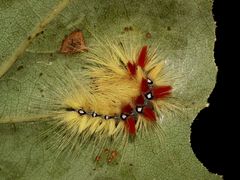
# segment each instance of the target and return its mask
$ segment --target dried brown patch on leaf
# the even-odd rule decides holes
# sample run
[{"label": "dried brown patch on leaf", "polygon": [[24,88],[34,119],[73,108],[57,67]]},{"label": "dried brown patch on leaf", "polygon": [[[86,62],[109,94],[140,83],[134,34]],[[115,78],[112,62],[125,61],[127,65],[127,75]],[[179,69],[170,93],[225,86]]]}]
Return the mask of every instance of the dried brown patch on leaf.
[{"label": "dried brown patch on leaf", "polygon": [[84,39],[83,34],[81,31],[78,30],[71,33],[67,36],[65,38],[62,42],[61,49],[60,47],[60,52],[64,54],[71,54],[83,52],[88,50],[87,49]]},{"label": "dried brown patch on leaf", "polygon": [[112,150],[107,148],[103,149],[103,151],[95,157],[95,162],[97,163],[104,164],[108,163],[106,164],[118,164],[118,162],[120,155],[118,151],[113,149]]}]

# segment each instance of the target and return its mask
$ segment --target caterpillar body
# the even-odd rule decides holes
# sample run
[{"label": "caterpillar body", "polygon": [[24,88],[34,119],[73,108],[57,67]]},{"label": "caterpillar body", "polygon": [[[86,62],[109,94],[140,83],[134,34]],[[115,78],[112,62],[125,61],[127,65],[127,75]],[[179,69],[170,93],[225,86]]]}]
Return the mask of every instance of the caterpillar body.
[{"label": "caterpillar body", "polygon": [[[132,35],[127,33],[125,36],[115,40],[106,39],[102,40],[97,38],[96,45],[83,54],[81,60],[83,64],[83,68],[73,71],[61,63],[59,65],[61,72],[55,72],[52,76],[54,84],[48,82],[50,72],[42,84],[48,92],[49,97],[45,97],[46,101],[51,98],[51,104],[46,108],[51,119],[55,119],[57,123],[54,124],[53,129],[58,131],[61,138],[59,138],[60,144],[58,148],[64,149],[71,145],[73,149],[79,143],[82,145],[93,139],[99,145],[103,144],[110,139],[114,143],[118,143],[127,142],[129,138],[133,139],[139,135],[159,129],[161,121],[163,117],[164,108],[170,107],[169,99],[171,98],[173,89],[172,82],[165,70],[165,64],[157,52],[157,48],[147,44]],[[39,109],[39,102],[44,100],[41,96],[39,101],[34,101],[36,109]]]}]

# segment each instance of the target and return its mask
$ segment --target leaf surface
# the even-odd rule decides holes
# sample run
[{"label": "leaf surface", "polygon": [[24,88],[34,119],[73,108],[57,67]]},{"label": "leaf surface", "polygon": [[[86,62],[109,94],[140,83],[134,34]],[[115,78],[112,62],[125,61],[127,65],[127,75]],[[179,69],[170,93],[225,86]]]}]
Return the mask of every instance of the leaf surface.
[{"label": "leaf surface", "polygon": [[[0,7],[0,53],[0,73],[4,74],[0,80],[0,179],[141,179],[222,179],[217,175],[211,174],[197,159],[192,151],[190,142],[191,124],[201,109],[207,106],[207,99],[215,85],[217,69],[215,65],[213,51],[215,39],[215,25],[212,15],[212,1],[208,0],[155,0],[143,1],[135,0],[131,1],[121,0],[99,1],[95,0],[83,1],[52,0],[45,2],[34,0],[25,0],[21,1],[13,0],[9,1],[1,0]],[[78,159],[64,158],[58,159],[55,153],[46,149],[42,142],[36,141],[39,134],[48,128],[47,123],[42,121],[28,122],[22,122],[29,117],[28,121],[32,120],[28,115],[31,102],[30,97],[34,94],[40,93],[41,89],[36,88],[37,84],[46,72],[44,67],[51,67],[57,70],[56,59],[64,59],[70,67],[82,63],[78,61],[81,55],[65,56],[58,53],[64,36],[77,29],[81,29],[85,35],[86,44],[92,41],[90,32],[103,33],[113,37],[122,33],[127,26],[146,34],[150,33],[153,40],[158,40],[162,51],[171,62],[168,66],[176,72],[183,75],[183,80],[176,90],[177,95],[185,104],[184,112],[167,118],[161,125],[165,133],[163,142],[159,142],[159,138],[154,136],[150,139],[144,139],[138,138],[134,144],[129,143],[120,165],[111,165],[105,164],[97,167],[91,157],[91,153],[85,150]],[[60,77],[65,75],[60,72]]]}]

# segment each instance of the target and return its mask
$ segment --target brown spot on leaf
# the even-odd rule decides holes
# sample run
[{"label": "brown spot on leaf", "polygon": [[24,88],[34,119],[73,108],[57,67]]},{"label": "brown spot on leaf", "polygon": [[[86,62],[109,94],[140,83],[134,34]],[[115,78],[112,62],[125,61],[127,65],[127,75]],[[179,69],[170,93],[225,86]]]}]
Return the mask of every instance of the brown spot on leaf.
[{"label": "brown spot on leaf", "polygon": [[116,150],[112,150],[108,148],[104,148],[96,157],[95,155],[94,161],[98,163],[99,165],[100,161],[102,163],[106,163],[110,165],[110,164],[113,165],[117,165],[118,163],[117,161],[119,160],[120,156],[119,152]]},{"label": "brown spot on leaf", "polygon": [[101,158],[100,156],[96,156],[95,161],[99,162]]},{"label": "brown spot on leaf", "polygon": [[116,158],[118,154],[117,151],[116,152],[115,150],[111,152],[111,156],[112,158]]},{"label": "brown spot on leaf", "polygon": [[81,52],[86,51],[87,51],[87,47],[86,47],[82,32],[78,30],[79,31],[75,31],[71,33],[67,36],[65,38],[62,42],[61,49],[60,47],[60,52],[66,54],[72,54]]},{"label": "brown spot on leaf", "polygon": [[107,162],[110,163],[117,158],[118,154],[119,153],[115,150],[111,151],[111,152],[108,157]]},{"label": "brown spot on leaf", "polygon": [[109,153],[110,150],[107,148],[105,148],[104,151],[105,153]]},{"label": "brown spot on leaf", "polygon": [[128,26],[130,27],[124,27],[124,31],[126,32],[131,31],[133,30],[132,26]]},{"label": "brown spot on leaf", "polygon": [[152,37],[152,34],[149,32],[146,33],[146,38],[148,38],[148,39]]},{"label": "brown spot on leaf", "polygon": [[24,67],[25,66],[21,65],[17,67],[17,71],[19,71],[23,69]]}]

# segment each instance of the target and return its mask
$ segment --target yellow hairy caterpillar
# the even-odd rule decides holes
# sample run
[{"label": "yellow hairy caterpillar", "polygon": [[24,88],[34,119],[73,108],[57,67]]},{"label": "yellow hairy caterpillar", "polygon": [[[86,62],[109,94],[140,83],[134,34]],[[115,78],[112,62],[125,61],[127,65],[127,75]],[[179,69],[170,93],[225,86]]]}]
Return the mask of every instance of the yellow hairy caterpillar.
[{"label": "yellow hairy caterpillar", "polygon": [[[119,142],[127,142],[129,138],[133,139],[139,135],[153,131],[160,127],[160,123],[164,115],[162,109],[166,108],[171,109],[170,99],[174,88],[170,79],[165,70],[165,65],[158,52],[157,48],[147,44],[136,35],[128,34],[115,40],[107,39],[102,40],[97,38],[96,42],[93,47],[89,47],[87,52],[83,53],[81,58],[82,68],[74,72],[59,62],[58,67],[59,72],[54,72],[52,76],[50,71],[42,85],[48,92],[48,97],[40,97],[40,101],[52,102],[46,108],[50,119],[57,120],[52,129],[57,130],[59,148],[63,150],[70,145],[71,148],[75,148],[76,144],[84,145],[90,140],[94,140],[99,146],[109,140],[116,144]],[[36,108],[38,111],[39,107],[38,101],[33,101]],[[47,82],[49,78],[53,79],[52,83]]]}]

